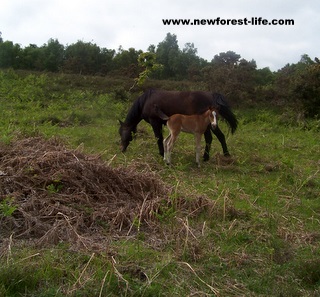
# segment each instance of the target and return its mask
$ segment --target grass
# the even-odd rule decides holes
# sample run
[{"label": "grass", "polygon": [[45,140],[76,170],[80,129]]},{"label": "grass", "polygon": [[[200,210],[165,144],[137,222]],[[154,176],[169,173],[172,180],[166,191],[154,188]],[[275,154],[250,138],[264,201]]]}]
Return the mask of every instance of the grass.
[{"label": "grass", "polygon": [[[99,253],[74,251],[63,243],[50,247],[36,247],[25,241],[10,237],[1,240],[0,261],[0,296],[216,296],[318,296],[320,292],[320,172],[320,149],[319,120],[298,123],[292,111],[275,111],[271,108],[244,110],[235,110],[240,122],[239,129],[234,136],[228,135],[227,140],[233,159],[232,163],[223,163],[220,144],[214,139],[211,159],[197,168],[195,161],[193,136],[181,133],[174,149],[172,159],[173,167],[166,167],[157,152],[157,146],[150,126],[145,123],[140,123],[137,137],[130,145],[126,154],[119,153],[118,118],[123,119],[131,101],[117,99],[112,83],[106,83],[109,87],[104,92],[102,87],[96,90],[81,77],[64,76],[63,80],[70,82],[61,85],[62,77],[35,74],[23,75],[9,71],[0,71],[0,92],[1,115],[0,122],[0,142],[9,143],[15,137],[38,135],[46,137],[59,136],[71,147],[82,146],[86,152],[100,153],[112,166],[129,165],[134,162],[141,164],[141,170],[151,170],[157,172],[164,181],[175,188],[174,195],[206,196],[214,200],[214,209],[195,216],[189,214],[176,221],[173,206],[160,216],[163,240],[146,237],[142,230],[135,236],[111,239],[104,252]],[[94,83],[94,78],[89,78],[94,86],[101,86],[101,81]],[[222,131],[228,131],[225,123],[221,122]]]}]

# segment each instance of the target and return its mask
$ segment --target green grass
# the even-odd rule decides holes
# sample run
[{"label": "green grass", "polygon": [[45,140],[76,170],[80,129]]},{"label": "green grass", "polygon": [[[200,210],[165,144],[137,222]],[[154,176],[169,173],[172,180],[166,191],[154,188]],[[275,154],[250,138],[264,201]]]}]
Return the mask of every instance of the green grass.
[{"label": "green grass", "polygon": [[[103,87],[96,90],[81,78],[64,76],[63,80],[70,82],[60,85],[63,79],[59,76],[37,75],[19,75],[13,72],[0,71],[0,142],[8,143],[17,137],[40,135],[47,138],[59,136],[71,147],[82,146],[87,153],[100,153],[112,166],[129,165],[134,162],[141,164],[141,170],[151,170],[157,172],[163,181],[175,188],[174,195],[207,196],[215,202],[213,209],[194,216],[190,214],[177,220],[173,208],[159,216],[161,227],[156,236],[140,232],[135,236],[111,240],[102,253],[74,251],[65,244],[49,247],[36,247],[25,241],[7,238],[1,241],[0,260],[0,296],[240,296],[319,296],[320,292],[320,149],[319,120],[297,122],[294,112],[274,111],[271,107],[267,109],[235,110],[240,122],[239,129],[235,135],[228,135],[227,140],[233,160],[229,165],[221,162],[221,146],[215,138],[212,147],[212,158],[198,168],[195,162],[194,140],[192,135],[180,134],[172,155],[172,167],[166,166],[157,152],[157,146],[150,126],[144,122],[139,125],[137,137],[130,145],[126,154],[119,153],[118,118],[123,119],[131,102],[116,99],[116,93],[111,86],[103,92]],[[227,126],[221,122],[222,130],[227,133]]]}]

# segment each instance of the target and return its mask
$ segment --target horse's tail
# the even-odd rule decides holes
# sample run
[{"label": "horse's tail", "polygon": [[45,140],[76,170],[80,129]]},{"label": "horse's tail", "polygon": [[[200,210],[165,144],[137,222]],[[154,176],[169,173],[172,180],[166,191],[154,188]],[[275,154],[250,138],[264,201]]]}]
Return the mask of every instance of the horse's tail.
[{"label": "horse's tail", "polygon": [[168,116],[160,109],[158,105],[155,104],[154,107],[155,108],[155,112],[159,117],[160,118],[163,120],[169,120],[169,116]]},{"label": "horse's tail", "polygon": [[215,105],[218,107],[219,114],[226,120],[230,127],[232,135],[236,130],[238,125],[238,121],[235,115],[232,111],[224,96],[221,94],[217,93],[213,93],[213,97]]}]

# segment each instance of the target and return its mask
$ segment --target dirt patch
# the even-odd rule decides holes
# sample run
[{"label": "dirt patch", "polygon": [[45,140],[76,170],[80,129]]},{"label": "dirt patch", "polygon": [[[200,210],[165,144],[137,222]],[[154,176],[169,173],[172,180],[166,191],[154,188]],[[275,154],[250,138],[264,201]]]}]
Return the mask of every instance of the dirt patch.
[{"label": "dirt patch", "polygon": [[[42,137],[17,140],[9,145],[0,145],[0,203],[2,207],[0,214],[0,220],[1,226],[0,237],[7,238],[12,235],[16,239],[31,239],[40,244],[56,244],[60,242],[67,242],[75,245],[89,248],[113,236],[131,235],[142,229],[146,232],[153,232],[159,218],[168,208],[172,207],[172,188],[162,182],[157,174],[149,170],[142,172],[134,166],[114,168],[110,167],[98,156],[85,154],[78,150],[69,149],[57,139],[44,140]],[[186,212],[195,212],[210,205],[210,201],[202,197],[189,200],[179,197],[174,203],[179,206],[179,211]],[[5,215],[4,206],[16,208],[11,215]]]}]

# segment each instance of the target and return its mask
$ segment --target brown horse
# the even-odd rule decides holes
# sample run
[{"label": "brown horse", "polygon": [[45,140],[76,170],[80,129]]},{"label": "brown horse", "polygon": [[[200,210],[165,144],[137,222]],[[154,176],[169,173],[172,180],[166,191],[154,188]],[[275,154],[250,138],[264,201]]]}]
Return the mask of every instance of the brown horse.
[{"label": "brown horse", "polygon": [[194,134],[195,139],[196,151],[196,162],[200,168],[200,157],[201,143],[200,145],[202,135],[206,130],[210,123],[213,130],[217,127],[216,108],[211,107],[201,115],[189,115],[175,114],[168,118],[167,119],[167,126],[169,130],[169,135],[165,138],[163,142],[164,148],[164,161],[169,165],[171,162],[171,152],[173,148],[174,143],[176,142],[177,138],[181,131]]},{"label": "brown horse", "polygon": [[[119,131],[121,138],[121,142],[122,152],[125,152],[129,144],[133,139],[133,136],[136,132],[138,123],[143,119],[152,126],[158,144],[159,152],[162,156],[164,155],[163,138],[162,126],[167,122],[161,118],[154,107],[157,105],[161,111],[170,117],[174,114],[181,114],[188,115],[201,114],[207,110],[210,106],[214,106],[217,110],[220,116],[226,120],[230,127],[233,134],[236,131],[238,122],[234,114],[231,110],[223,95],[216,93],[197,91],[187,91],[183,92],[159,90],[149,90],[134,101],[128,113],[124,122],[120,122],[120,127]],[[209,124],[204,134],[206,144],[203,159],[208,161],[212,138],[211,131],[217,137],[221,144],[224,155],[229,156],[229,153],[224,135],[218,126],[213,131]]]}]

